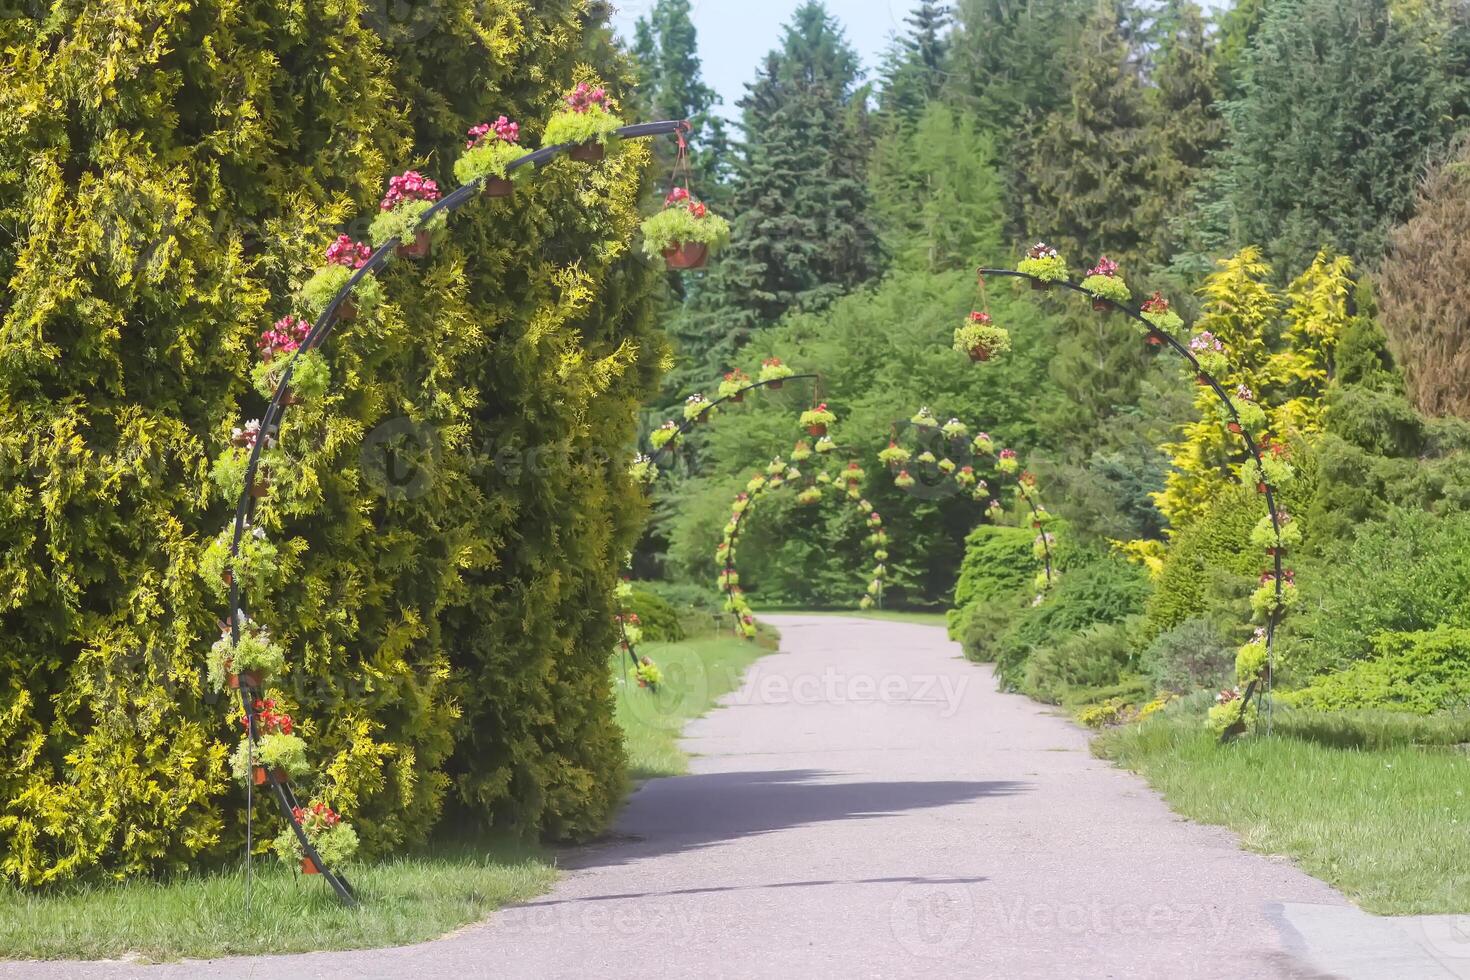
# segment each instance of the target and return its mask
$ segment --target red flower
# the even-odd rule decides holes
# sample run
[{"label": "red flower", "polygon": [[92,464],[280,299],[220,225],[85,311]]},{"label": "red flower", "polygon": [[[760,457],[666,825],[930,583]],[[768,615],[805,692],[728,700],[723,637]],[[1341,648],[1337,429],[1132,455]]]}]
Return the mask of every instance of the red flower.
[{"label": "red flower", "polygon": [[991,318],[988,313],[979,311],[972,311],[970,318],[971,322],[981,324],[987,324],[991,323]]},{"label": "red flower", "polygon": [[342,265],[354,269],[361,268],[372,255],[372,248],[365,243],[355,241],[345,234],[340,234],[334,243],[328,247],[325,258],[329,263]]},{"label": "red flower", "polygon": [[1169,304],[1167,300],[1162,297],[1161,292],[1155,291],[1152,296],[1143,302],[1140,307],[1141,311],[1160,314],[1167,312],[1169,309]]},{"label": "red flower", "polygon": [[701,219],[705,217],[707,213],[706,206],[701,202],[695,202],[690,204],[688,209],[691,215],[697,219]]},{"label": "red flower", "polygon": [[670,206],[677,203],[690,200],[691,196],[688,190],[682,187],[674,187],[666,197],[665,202],[666,206]]}]

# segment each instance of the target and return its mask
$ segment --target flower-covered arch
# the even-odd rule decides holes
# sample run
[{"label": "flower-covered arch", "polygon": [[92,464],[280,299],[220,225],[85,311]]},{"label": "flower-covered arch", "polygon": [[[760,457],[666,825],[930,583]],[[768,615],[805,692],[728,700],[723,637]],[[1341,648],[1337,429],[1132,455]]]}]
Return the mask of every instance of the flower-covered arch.
[{"label": "flower-covered arch", "polygon": [[[1054,537],[1049,528],[1055,518],[1043,505],[1040,484],[1033,472],[1021,469],[1018,454],[1012,448],[999,448],[990,433],[981,430],[971,435],[971,427],[959,418],[951,418],[942,424],[926,405],[909,418],[907,431],[913,434],[916,445],[911,449],[895,424],[886,447],[878,452],[878,457],[893,473],[894,486],[908,494],[914,494],[921,485],[927,491],[967,494],[977,502],[986,502],[985,517],[996,524],[1005,517],[1005,508],[995,494],[1002,483],[1010,483],[1015,502],[1024,507],[1036,533],[1034,555],[1040,567],[1034,583],[1039,595],[1054,586],[1057,575],[1053,554]],[[956,458],[973,460],[984,468],[979,473],[975,465],[957,463]],[[924,478],[922,482],[910,470],[917,472]]]},{"label": "flower-covered arch", "polygon": [[480,197],[511,198],[515,182],[562,155],[591,164],[602,159],[610,142],[672,134],[678,137],[682,157],[688,122],[673,120],[625,126],[613,113],[605,92],[582,83],[546,125],[542,148],[528,152],[519,144],[520,126],[504,118],[469,129],[466,150],[453,169],[463,184],[445,196],[435,182],[413,171],[393,178],[370,230],[371,245],[342,236],[326,250],[326,264],[305,283],[297,299],[316,319],[288,314],[261,335],[261,362],[251,374],[256,388],[269,400],[263,415],[235,429],[228,451],[215,463],[213,479],[237,499],[234,520],[206,550],[200,573],[228,604],[221,637],[209,652],[209,679],[216,689],[238,691],[243,739],[231,762],[247,793],[247,864],[253,851],[254,790],[259,785],[274,797],[287,826],[274,843],[279,855],[299,859],[302,872],[321,875],[345,904],[357,904],[356,894],[339,867],[356,849],[355,831],[326,802],[299,799],[295,782],[311,771],[297,722],[277,709],[267,690],[268,680],[285,669],[285,652],[249,614],[278,558],[274,547],[253,519],[257,503],[269,494],[284,412],[290,406],[321,397],[332,381],[320,351],[338,325],[350,322],[379,302],[377,275],[393,258],[425,258],[455,211]]},{"label": "flower-covered arch", "polygon": [[[1089,298],[1093,309],[1101,313],[1119,312],[1137,324],[1141,338],[1153,348],[1168,348],[1180,356],[1196,384],[1216,396],[1220,423],[1240,438],[1244,459],[1237,467],[1241,481],[1263,497],[1267,511],[1250,536],[1251,545],[1262,549],[1269,561],[1251,598],[1252,615],[1259,627],[1237,657],[1237,678],[1244,688],[1221,693],[1216,706],[1210,710],[1209,724],[1224,739],[1242,733],[1256,720],[1264,703],[1269,731],[1269,697],[1275,662],[1275,634],[1281,620],[1299,599],[1292,570],[1284,564],[1288,548],[1300,543],[1300,531],[1277,505],[1280,488],[1295,477],[1288,450],[1267,431],[1267,415],[1244,384],[1229,393],[1218,378],[1230,370],[1229,351],[1207,331],[1194,334],[1185,342],[1175,336],[1186,324],[1157,291],[1137,307],[1129,306],[1133,294],[1119,274],[1118,265],[1104,256],[1077,282],[1072,279],[1065,259],[1054,249],[1040,242],[1031,247],[1015,269],[979,268],[976,273],[983,307],[987,277],[1025,280],[1036,293],[1058,288]],[[1010,339],[1004,328],[993,323],[988,309],[976,309],[954,333],[953,347],[979,363],[1009,351]]]},{"label": "flower-covered arch", "polygon": [[[771,492],[797,484],[805,478],[798,467],[778,456],[773,458],[762,473],[756,473],[732,502],[730,519],[724,527],[715,555],[720,571],[717,583],[726,596],[726,610],[734,616],[736,632],[748,639],[754,639],[756,631],[752,610],[740,585],[736,561],[740,533],[757,504]],[[828,491],[841,493],[861,514],[868,530],[866,543],[872,550],[874,565],[864,594],[859,601],[859,608],[866,609],[881,605],[885,586],[889,539],[881,515],[861,493],[865,475],[855,460],[834,474],[822,469],[804,483],[797,495],[798,503],[804,506],[816,506],[826,498]]]}]

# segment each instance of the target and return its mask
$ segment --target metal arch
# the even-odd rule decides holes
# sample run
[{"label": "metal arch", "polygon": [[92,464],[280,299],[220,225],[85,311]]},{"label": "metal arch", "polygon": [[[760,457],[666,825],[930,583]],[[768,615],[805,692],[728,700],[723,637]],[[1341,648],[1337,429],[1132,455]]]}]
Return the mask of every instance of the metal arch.
[{"label": "metal arch", "polygon": [[[251,491],[268,434],[277,428],[284,411],[293,373],[299,357],[320,348],[336,326],[340,309],[364,277],[378,273],[401,240],[394,238],[381,245],[354,273],[324,308],[289,361],[261,419],[261,434],[250,451],[244,476],[244,487],[236,506],[230,557],[236,558],[254,503]],[[291,785],[278,781],[273,770],[267,769],[267,785],[273,790],[280,809],[302,848],[345,905],[355,905],[359,902],[347,878],[323,861],[292,812],[298,803]],[[481,195],[483,176],[459,187],[426,210],[415,229],[422,229],[437,215],[450,213]],[[625,126],[612,133],[620,139],[633,139],[689,131],[689,123],[684,120],[666,120]],[[236,647],[240,641],[242,615],[247,607],[239,575],[233,575],[230,587],[231,642]],[[507,172],[529,165],[541,167],[577,144],[565,143],[541,148],[506,164]],[[240,695],[247,722],[247,736],[253,749],[259,737],[253,697],[260,692],[242,681]]]},{"label": "metal arch", "polygon": [[[709,402],[693,417],[685,419],[676,429],[676,434],[649,455],[649,464],[656,466],[662,458],[676,447],[682,438],[690,432],[694,426],[708,418],[710,412],[718,406],[743,396],[746,392],[766,387],[782,385],[786,382],[821,378],[818,373],[791,374],[782,378],[753,382],[732,393]],[[634,644],[629,641],[624,622],[619,619],[619,632],[623,648],[627,653],[635,670],[640,662]]]},{"label": "metal arch", "polygon": [[[981,267],[976,271],[980,277],[997,276],[1024,279],[1047,287],[1055,285],[1086,296],[1095,303],[1103,302],[1147,327],[1151,336],[1159,338],[1186,360],[1194,370],[1197,379],[1203,380],[1225,407],[1239,432],[1247,450],[1256,463],[1269,515],[1278,541],[1281,533],[1280,519],[1275,503],[1276,490],[1266,475],[1261,451],[1247,428],[1243,425],[1235,405],[1217,379],[1201,367],[1197,358],[1180,341],[1145,318],[1139,310],[1107,297],[1099,296],[1072,280],[1045,280],[1035,275],[1014,270]],[[1242,725],[1249,700],[1259,690],[1263,698],[1270,693],[1274,672],[1276,628],[1283,615],[1284,569],[1283,548],[1277,547],[1273,556],[1275,603],[1266,621],[1267,643],[1267,664],[1263,677],[1258,676],[1249,683],[1241,700],[1242,708],[1236,723]],[[1269,700],[1266,712],[1268,734],[1270,730]]]},{"label": "metal arch", "polygon": [[[739,537],[745,517],[752,512],[758,499],[764,496],[767,491],[771,489],[768,482],[763,484],[757,490],[747,495],[747,507],[737,514],[733,522],[735,527],[729,539],[729,547],[726,553],[725,563],[722,571],[726,573],[739,571],[735,566],[735,555]],[[726,585],[725,590],[727,599],[734,601],[734,587],[730,582],[727,575],[725,579]],[[871,513],[880,513],[875,510]],[[783,485],[788,481],[783,481]]]}]

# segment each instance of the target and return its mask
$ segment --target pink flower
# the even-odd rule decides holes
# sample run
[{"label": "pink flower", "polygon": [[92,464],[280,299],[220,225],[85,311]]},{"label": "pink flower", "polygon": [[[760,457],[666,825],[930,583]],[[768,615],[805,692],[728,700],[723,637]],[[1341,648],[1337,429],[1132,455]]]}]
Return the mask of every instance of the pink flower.
[{"label": "pink flower", "polygon": [[1119,267],[1117,262],[1104,255],[1100,257],[1098,263],[1086,273],[1089,276],[1097,275],[1111,277],[1115,276]]},{"label": "pink flower", "polygon": [[311,325],[307,320],[289,314],[280,319],[269,329],[262,332],[258,344],[263,359],[269,361],[277,355],[296,351],[309,333]]},{"label": "pink flower", "polygon": [[972,311],[970,318],[971,322],[979,324],[988,324],[992,321],[989,313],[978,311]]},{"label": "pink flower", "polygon": [[691,196],[688,190],[682,187],[674,187],[667,196],[665,202],[666,206],[689,200]]},{"label": "pink flower", "polygon": [[1246,384],[1242,383],[1237,388],[1236,393],[1239,398],[1246,401],[1252,401],[1254,397],[1252,390]]},{"label": "pink flower", "polygon": [[512,144],[518,143],[520,126],[502,114],[494,123],[481,123],[469,129],[467,134],[469,138],[466,143],[466,148],[471,149],[479,145],[484,138],[492,133],[501,141]]},{"label": "pink flower", "polygon": [[1196,354],[1209,352],[1224,353],[1224,346],[1210,331],[1202,331],[1190,340],[1190,350]]},{"label": "pink flower", "polygon": [[372,255],[372,248],[365,243],[355,241],[345,234],[340,234],[334,243],[327,248],[326,259],[330,264],[337,264],[354,269],[361,268]]},{"label": "pink flower", "polygon": [[1169,304],[1167,300],[1162,297],[1161,292],[1156,291],[1151,297],[1143,302],[1140,308],[1142,312],[1147,312],[1161,314],[1169,311]]},{"label": "pink flower", "polygon": [[401,175],[390,178],[388,190],[380,204],[380,211],[390,211],[402,204],[413,201],[437,201],[441,195],[437,183],[433,180],[425,177],[416,171],[408,171]]},{"label": "pink flower", "polygon": [[690,204],[688,209],[691,215],[697,219],[701,219],[705,217],[707,213],[707,207],[701,202],[695,202]]},{"label": "pink flower", "polygon": [[604,109],[607,98],[605,90],[599,87],[594,89],[584,82],[577,85],[565,98],[566,103],[574,112],[584,113],[594,106]]}]

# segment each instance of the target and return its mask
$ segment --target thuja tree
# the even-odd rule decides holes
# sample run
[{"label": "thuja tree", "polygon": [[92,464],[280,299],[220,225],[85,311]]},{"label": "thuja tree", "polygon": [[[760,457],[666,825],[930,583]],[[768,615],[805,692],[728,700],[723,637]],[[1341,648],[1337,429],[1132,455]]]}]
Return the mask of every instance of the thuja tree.
[{"label": "thuja tree", "polygon": [[[209,3],[158,11],[117,5],[0,22],[11,64],[0,208],[11,234],[0,247],[5,313],[0,325],[0,593],[0,876],[33,885],[98,871],[124,875],[213,857],[241,842],[240,801],[225,776],[225,746],[237,738],[229,707],[206,697],[200,673],[220,613],[195,574],[201,550],[233,512],[206,476],[234,426],[262,407],[247,381],[255,336],[281,314],[304,312],[295,292],[344,222],[373,213],[387,175],[415,162],[446,184],[469,125],[506,113],[536,135],[568,82],[595,66],[618,91],[620,67],[575,0],[481,6],[453,0],[408,23],[321,4]],[[423,836],[449,797],[481,816],[535,831],[584,833],[604,819],[620,783],[620,745],[611,720],[604,652],[612,641],[608,595],[640,505],[620,466],[590,450],[630,441],[633,407],[655,379],[658,344],[646,327],[644,266],[627,258],[646,152],[629,146],[594,171],[557,163],[519,191],[514,206],[471,206],[428,264],[397,263],[383,279],[384,300],[329,343],[330,394],[288,415],[282,467],[258,520],[279,548],[279,584],[262,616],[289,656],[277,700],[310,727],[320,794],[353,817],[370,852]],[[400,482],[382,447],[419,452],[418,469]]]}]

